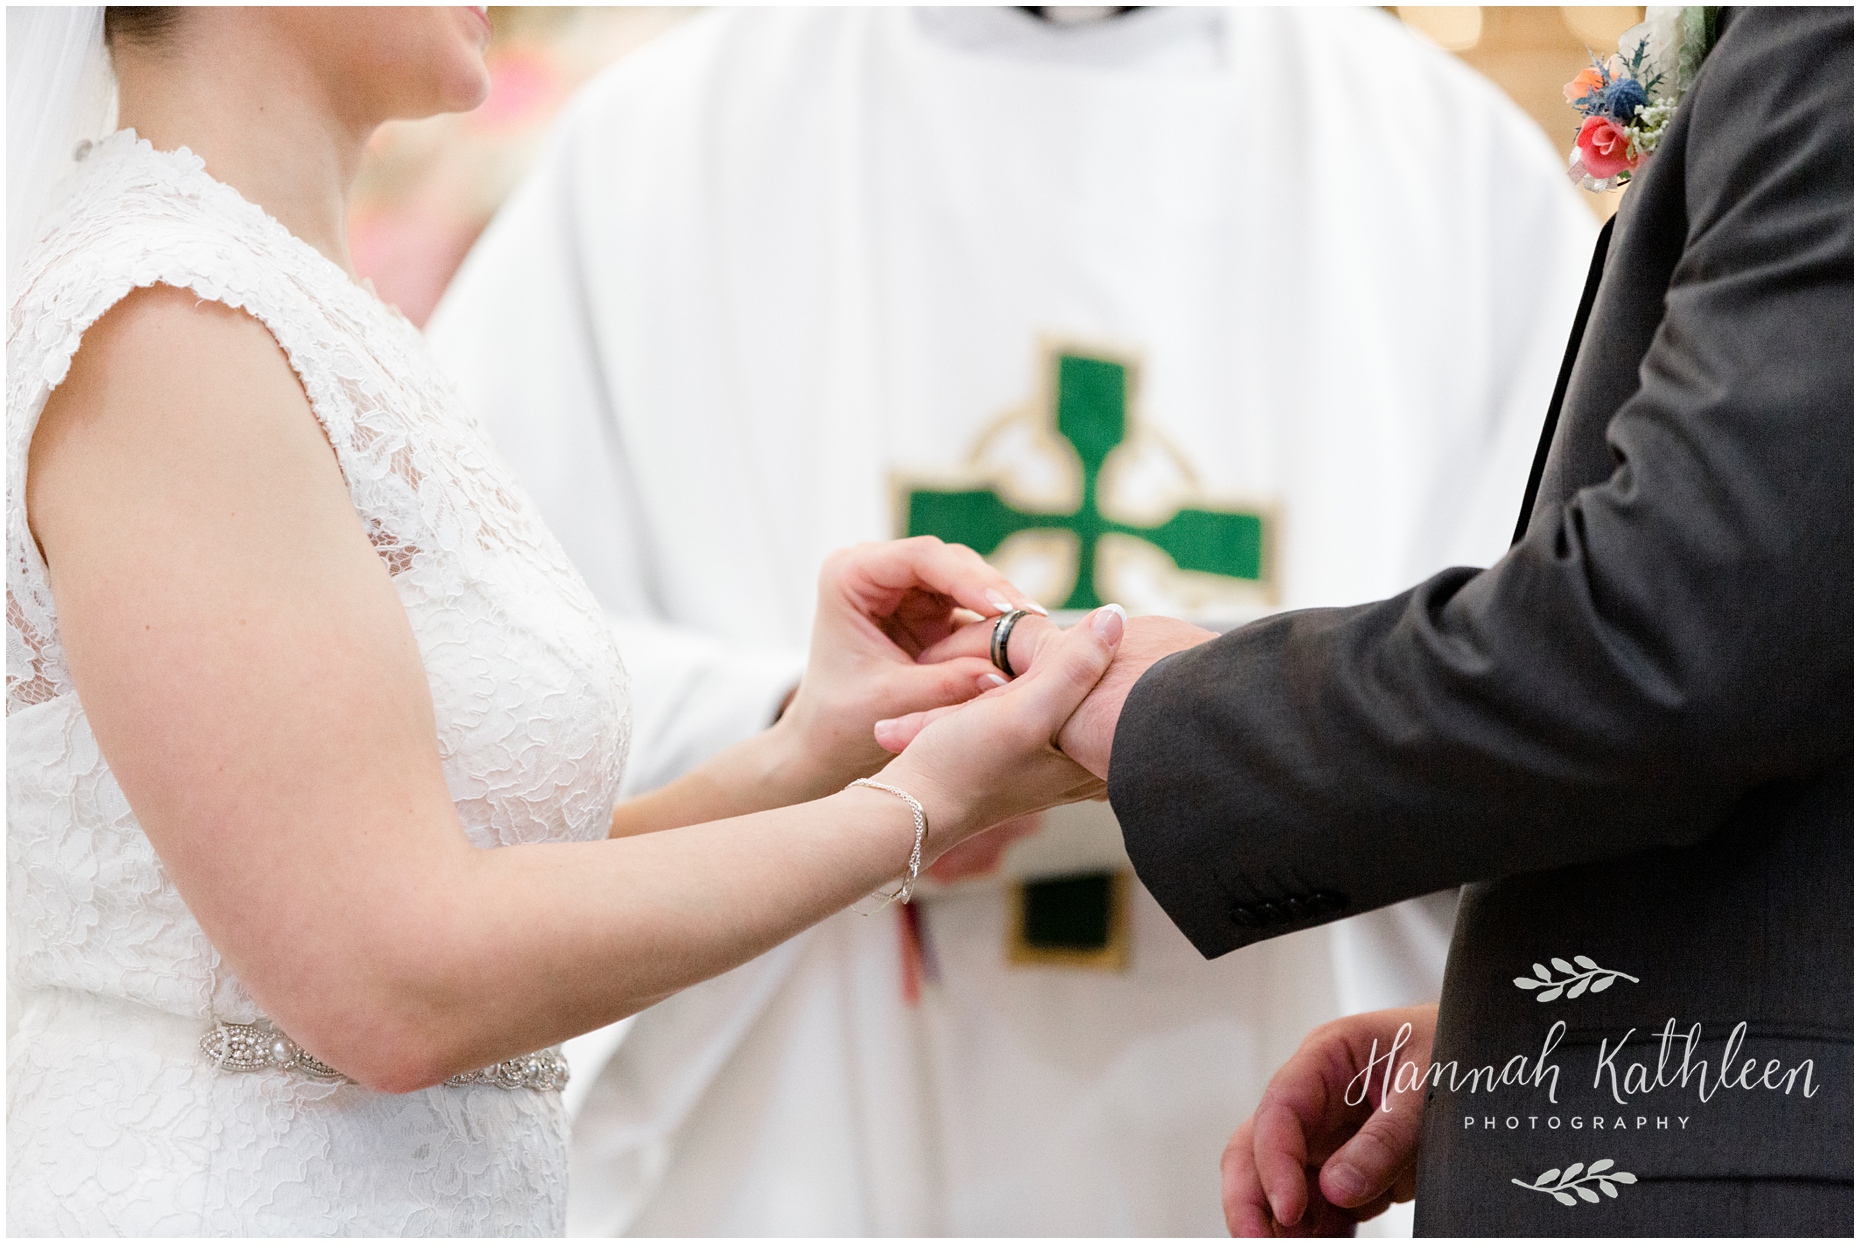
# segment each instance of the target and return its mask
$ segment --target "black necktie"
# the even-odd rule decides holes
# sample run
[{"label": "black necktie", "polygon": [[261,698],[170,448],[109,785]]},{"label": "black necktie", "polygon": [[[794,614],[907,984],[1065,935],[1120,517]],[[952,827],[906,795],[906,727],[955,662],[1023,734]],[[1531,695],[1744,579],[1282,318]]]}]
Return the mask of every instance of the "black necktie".
[{"label": "black necktie", "polygon": [[1611,217],[1600,229],[1584,289],[1536,452],[1513,540],[1514,546],[1524,538],[1546,466],[1548,456],[1584,332],[1593,307],[1605,265],[1615,217]]}]

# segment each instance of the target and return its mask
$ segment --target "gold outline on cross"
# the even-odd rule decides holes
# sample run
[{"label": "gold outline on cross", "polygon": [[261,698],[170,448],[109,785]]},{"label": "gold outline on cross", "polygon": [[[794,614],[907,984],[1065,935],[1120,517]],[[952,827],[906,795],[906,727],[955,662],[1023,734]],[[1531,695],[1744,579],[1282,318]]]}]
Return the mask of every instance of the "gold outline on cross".
[{"label": "gold outline on cross", "polygon": [[1265,511],[1183,507],[1157,526],[1142,526],[1107,517],[1098,495],[1106,460],[1133,432],[1133,367],[1125,361],[1076,346],[1049,346],[1044,353],[1048,383],[1044,415],[1076,456],[1083,483],[1081,502],[1072,512],[1023,509],[1004,499],[997,487],[979,480],[974,486],[939,486],[906,480],[898,486],[903,535],[931,535],[991,555],[1009,538],[1022,532],[1067,533],[1076,539],[1079,560],[1070,590],[1058,608],[1085,610],[1102,604],[1098,579],[1099,542],[1107,535],[1135,538],[1164,552],[1179,570],[1207,574],[1256,585],[1270,593],[1272,585],[1272,517]]}]

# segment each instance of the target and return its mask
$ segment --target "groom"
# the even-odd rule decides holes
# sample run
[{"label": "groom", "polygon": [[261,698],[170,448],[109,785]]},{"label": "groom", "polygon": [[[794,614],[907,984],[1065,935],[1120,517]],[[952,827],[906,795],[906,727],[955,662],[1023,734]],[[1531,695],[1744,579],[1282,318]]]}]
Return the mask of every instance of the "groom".
[{"label": "groom", "polygon": [[[1287,1067],[1228,1155],[1229,1225],[1263,1234],[1277,1220],[1325,1230],[1394,1190],[1417,1187],[1417,1234],[1852,1234],[1853,1072],[1853,17],[1850,9],[1725,10],[1716,43],[1599,246],[1516,546],[1489,571],[1450,570],[1380,604],[1282,614],[1216,638],[1161,619],[1134,621],[1111,673],[1059,738],[1065,751],[1103,775],[1140,878],[1205,956],[1465,882],[1429,1068],[1426,1014],[1368,1016]],[[1014,631],[1022,669],[1042,636],[1037,624]],[[1306,1179],[1359,1126],[1367,1138]],[[1398,1059],[1387,1059],[1400,1019],[1413,1024]]]}]

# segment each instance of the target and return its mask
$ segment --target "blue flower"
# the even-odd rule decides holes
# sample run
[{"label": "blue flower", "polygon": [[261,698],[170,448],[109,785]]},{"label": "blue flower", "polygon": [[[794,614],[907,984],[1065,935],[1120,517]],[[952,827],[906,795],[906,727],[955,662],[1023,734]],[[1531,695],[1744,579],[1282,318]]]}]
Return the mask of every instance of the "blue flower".
[{"label": "blue flower", "polygon": [[1610,117],[1619,123],[1626,124],[1634,119],[1636,108],[1646,105],[1649,101],[1648,92],[1638,80],[1628,75],[1613,80],[1604,92],[1599,113]]}]

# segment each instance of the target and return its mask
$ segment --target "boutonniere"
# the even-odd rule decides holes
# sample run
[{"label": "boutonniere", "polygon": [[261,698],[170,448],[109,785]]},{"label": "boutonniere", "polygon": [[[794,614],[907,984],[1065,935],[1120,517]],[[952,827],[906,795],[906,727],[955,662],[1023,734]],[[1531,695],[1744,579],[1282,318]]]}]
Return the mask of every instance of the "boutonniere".
[{"label": "boutonniere", "polygon": [[1622,34],[1616,53],[1604,60],[1591,53],[1592,64],[1564,87],[1564,97],[1583,117],[1570,157],[1569,175],[1576,184],[1591,191],[1607,191],[1625,184],[1655,150],[1716,36],[1718,7],[1648,7],[1645,21]]}]

